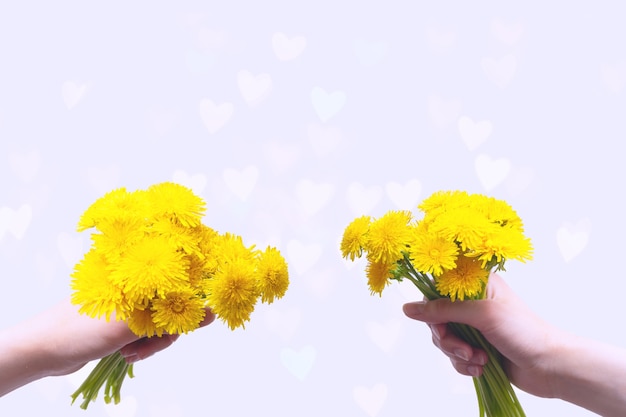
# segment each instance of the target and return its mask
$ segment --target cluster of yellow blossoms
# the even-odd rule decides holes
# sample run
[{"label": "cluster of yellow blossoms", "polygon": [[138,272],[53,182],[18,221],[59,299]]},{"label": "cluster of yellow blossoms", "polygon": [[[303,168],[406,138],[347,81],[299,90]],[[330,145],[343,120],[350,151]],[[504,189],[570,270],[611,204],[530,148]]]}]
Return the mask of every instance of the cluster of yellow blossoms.
[{"label": "cluster of yellow blossoms", "polygon": [[206,209],[204,201],[189,189],[179,184],[166,182],[151,186],[147,189],[130,192],[123,188],[107,193],[88,208],[79,221],[79,231],[94,228],[92,247],[77,265],[72,276],[72,301],[80,306],[80,311],[93,317],[104,316],[108,319],[126,320],[131,330],[139,336],[186,333],[199,327],[208,308],[231,328],[242,327],[249,318],[258,300],[269,303],[285,294],[289,282],[286,262],[277,249],[268,246],[264,251],[244,246],[241,237],[229,233],[221,234],[202,224],[201,219]]},{"label": "cluster of yellow blossoms", "polygon": [[[191,332],[200,327],[208,309],[231,328],[244,327],[259,300],[268,304],[284,295],[289,285],[287,264],[278,250],[268,246],[264,251],[245,246],[241,237],[230,233],[221,234],[201,223],[201,219],[206,209],[205,202],[184,186],[169,182],[152,185],[148,189],[129,192],[123,188],[109,192],[91,205],[79,220],[78,231],[94,228],[91,248],[76,266],[72,276],[72,302],[80,306],[79,311],[90,316],[126,321],[130,329],[141,338]],[[72,396],[73,402],[82,394],[83,400],[81,408],[86,409],[91,401],[95,400],[101,388],[105,386],[105,402],[119,402],[122,383],[127,375],[133,377],[133,365],[127,363],[118,351],[101,359],[83,383]]]},{"label": "cluster of yellow blossoms", "polygon": [[481,298],[491,269],[502,270],[506,259],[523,261],[532,259],[532,244],[524,234],[522,222],[514,210],[504,201],[478,194],[471,194],[461,191],[441,191],[433,194],[417,207],[425,214],[421,220],[414,220],[411,211],[390,211],[378,219],[373,219],[369,216],[362,216],[353,220],[345,230],[341,244],[341,250],[344,257],[352,260],[365,254],[368,261],[366,269],[369,287],[373,293],[381,294],[390,279],[410,278],[430,298],[446,296],[452,299]]}]

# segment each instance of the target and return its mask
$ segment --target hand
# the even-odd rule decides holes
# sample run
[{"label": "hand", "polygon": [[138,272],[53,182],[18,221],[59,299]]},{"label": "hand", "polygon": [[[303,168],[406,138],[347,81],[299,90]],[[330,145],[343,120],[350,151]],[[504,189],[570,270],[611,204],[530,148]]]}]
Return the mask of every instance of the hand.
[{"label": "hand", "polygon": [[404,306],[404,312],[408,317],[425,322],[430,326],[433,336],[433,343],[449,357],[455,369],[463,375],[477,376],[481,374],[483,366],[487,361],[487,355],[483,350],[471,346],[452,333],[446,323],[453,322],[467,324],[479,330],[492,345],[504,356],[503,367],[512,383],[526,392],[543,397],[552,397],[556,395],[552,372],[552,355],[561,332],[546,323],[530,311],[498,275],[492,273],[487,288],[486,299],[456,302],[445,299],[422,302],[409,303]]},{"label": "hand", "polygon": [[[78,313],[78,307],[71,304],[68,299],[36,317],[0,333],[0,396],[20,386],[44,377],[70,374],[83,367],[87,362],[101,358],[119,350],[129,363],[144,359],[169,346],[177,339],[179,335],[163,335],[162,337],[140,338],[130,331],[125,322],[112,320],[108,322],[103,319],[94,319]],[[208,310],[201,326],[206,326],[214,320],[215,315]]]},{"label": "hand", "polygon": [[[179,335],[163,335],[162,337],[140,338],[130,331],[125,322],[112,320],[108,322],[103,319],[96,320],[78,313],[78,308],[67,301],[62,303],[44,315],[45,319],[43,326],[57,329],[53,337],[55,348],[51,353],[58,361],[51,361],[52,369],[50,369],[51,375],[62,375],[71,373],[81,368],[89,361],[101,358],[119,350],[129,364],[146,358],[168,347],[178,339]],[[210,324],[216,318],[208,309],[205,317],[200,327]]]}]

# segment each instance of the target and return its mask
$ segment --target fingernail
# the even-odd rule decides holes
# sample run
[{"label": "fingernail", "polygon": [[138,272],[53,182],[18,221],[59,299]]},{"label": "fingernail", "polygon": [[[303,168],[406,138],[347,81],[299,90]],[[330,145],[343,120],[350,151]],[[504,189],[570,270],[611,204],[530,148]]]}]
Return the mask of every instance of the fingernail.
[{"label": "fingernail", "polygon": [[466,351],[462,350],[463,349],[458,349],[454,351],[454,355],[461,359],[465,361],[469,361],[470,358]]},{"label": "fingernail", "polygon": [[413,303],[408,303],[403,306],[404,313],[409,316],[417,316],[422,314],[425,308],[426,304],[426,302],[411,302]]},{"label": "fingernail", "polygon": [[479,377],[480,375],[480,367],[472,365],[471,365],[467,367],[467,369],[468,373],[473,377]]}]

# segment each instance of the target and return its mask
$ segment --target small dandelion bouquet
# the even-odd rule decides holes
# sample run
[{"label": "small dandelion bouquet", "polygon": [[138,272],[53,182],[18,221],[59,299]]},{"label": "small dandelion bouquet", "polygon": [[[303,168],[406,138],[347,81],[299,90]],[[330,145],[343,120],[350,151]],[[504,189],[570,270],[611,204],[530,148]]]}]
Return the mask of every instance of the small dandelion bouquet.
[{"label": "small dandelion bouquet", "polygon": [[[109,192],[90,206],[80,218],[78,231],[94,228],[91,248],[76,266],[72,278],[72,302],[80,306],[79,312],[95,318],[102,317],[124,321],[138,337],[161,337],[165,334],[183,334],[197,329],[205,316],[207,308],[231,328],[244,327],[259,300],[270,303],[284,295],[289,283],[287,265],[279,251],[272,247],[262,250],[245,246],[241,237],[230,233],[221,234],[202,224],[201,219],[205,211],[205,202],[183,185],[166,182],[151,186],[146,190],[129,192],[122,188]],[[85,409],[97,396],[100,389],[105,385],[105,403],[120,402],[120,390],[125,377],[133,375],[133,365],[127,363],[120,353],[116,352],[100,360],[89,376],[72,396],[73,402],[82,393],[84,400],[80,407]]]},{"label": "small dandelion bouquet", "polygon": [[[344,258],[354,259],[365,255],[367,259],[366,273],[371,293],[381,295],[384,288],[393,280],[409,279],[429,300],[445,297],[456,300],[485,298],[485,290],[491,271],[503,270],[507,260],[517,260],[523,262],[532,258],[532,244],[524,234],[522,221],[515,212],[506,202],[477,194],[470,194],[460,191],[443,191],[434,193],[417,207],[423,212],[423,219],[415,221],[410,211],[390,211],[378,219],[362,216],[353,220],[345,229],[341,243],[341,250]],[[501,367],[500,354],[475,328],[457,323],[450,323],[452,330],[469,343],[486,351],[489,359],[481,376],[473,379],[477,395],[480,416],[499,417],[519,417],[525,415],[508,378]]]}]

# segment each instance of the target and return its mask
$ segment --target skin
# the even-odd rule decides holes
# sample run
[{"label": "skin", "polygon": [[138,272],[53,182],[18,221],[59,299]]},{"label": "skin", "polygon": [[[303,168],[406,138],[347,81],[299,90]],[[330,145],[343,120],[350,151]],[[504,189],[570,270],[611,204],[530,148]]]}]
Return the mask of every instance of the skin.
[{"label": "skin", "polygon": [[[78,313],[78,308],[70,303],[69,298],[36,317],[0,332],[0,397],[30,382],[49,376],[67,375],[78,370],[90,361],[102,358],[119,350],[129,364],[146,358],[168,347],[177,340],[178,335],[166,335],[162,337],[140,338],[130,331],[124,322],[100,320],[94,319]],[[208,310],[206,316],[200,326],[205,326],[211,323],[216,317]]]},{"label": "skin", "polygon": [[455,369],[463,375],[476,376],[480,375],[487,360],[485,352],[469,345],[450,332],[446,323],[454,322],[467,324],[481,331],[487,340],[497,348],[504,357],[503,366],[511,382],[522,390],[539,397],[558,398],[572,403],[604,416],[626,416],[626,350],[569,334],[549,324],[531,312],[498,275],[493,274],[489,280],[486,299],[451,303],[448,299],[408,303],[403,306],[404,313],[410,318],[427,323],[432,331],[434,344],[449,357]]}]

